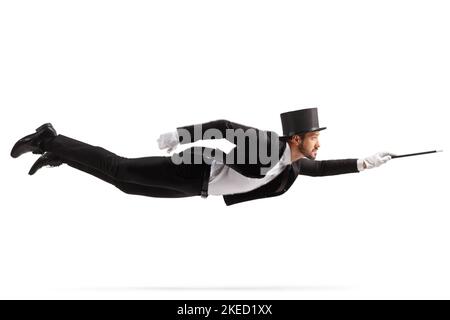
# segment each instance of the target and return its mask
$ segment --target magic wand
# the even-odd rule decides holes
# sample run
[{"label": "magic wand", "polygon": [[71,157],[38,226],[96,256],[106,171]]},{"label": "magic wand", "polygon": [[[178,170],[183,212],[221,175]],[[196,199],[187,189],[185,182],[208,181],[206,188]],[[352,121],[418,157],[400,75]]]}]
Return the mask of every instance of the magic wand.
[{"label": "magic wand", "polygon": [[392,159],[406,157],[420,155],[432,153],[443,152],[443,150],[432,150],[434,151],[430,151],[415,153],[399,155],[392,155],[391,157]]}]

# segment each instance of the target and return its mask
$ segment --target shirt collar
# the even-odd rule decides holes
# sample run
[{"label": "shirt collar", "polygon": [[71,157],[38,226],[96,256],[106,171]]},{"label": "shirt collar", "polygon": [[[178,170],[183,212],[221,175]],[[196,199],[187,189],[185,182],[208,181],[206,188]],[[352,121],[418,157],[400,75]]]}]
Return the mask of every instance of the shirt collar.
[{"label": "shirt collar", "polygon": [[289,145],[286,141],[286,146],[283,156],[283,163],[287,164],[291,164],[292,163],[291,158],[291,150]]}]

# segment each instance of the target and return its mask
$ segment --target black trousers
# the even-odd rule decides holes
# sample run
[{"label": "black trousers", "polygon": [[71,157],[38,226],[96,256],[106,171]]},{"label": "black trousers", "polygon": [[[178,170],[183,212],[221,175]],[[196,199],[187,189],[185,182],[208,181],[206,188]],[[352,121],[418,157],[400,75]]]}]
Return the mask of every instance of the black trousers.
[{"label": "black trousers", "polygon": [[197,164],[193,163],[189,164],[185,163],[177,164],[173,163],[170,156],[155,156],[135,158],[128,158],[117,155],[99,146],[93,146],[60,134],[54,138],[45,141],[41,147],[46,151],[51,152],[59,156],[63,162],[76,169],[83,171],[115,186],[126,193],[154,197],[173,198],[195,196],[200,195],[205,196],[205,181],[207,186],[210,170],[210,164],[205,163]]}]

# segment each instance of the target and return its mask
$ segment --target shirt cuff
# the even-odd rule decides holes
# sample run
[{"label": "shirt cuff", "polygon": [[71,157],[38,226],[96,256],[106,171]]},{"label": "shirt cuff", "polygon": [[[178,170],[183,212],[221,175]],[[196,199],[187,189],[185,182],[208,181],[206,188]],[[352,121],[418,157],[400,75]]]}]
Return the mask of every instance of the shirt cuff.
[{"label": "shirt cuff", "polygon": [[365,169],[364,166],[364,159],[358,159],[357,162],[357,168],[359,171],[363,171]]}]

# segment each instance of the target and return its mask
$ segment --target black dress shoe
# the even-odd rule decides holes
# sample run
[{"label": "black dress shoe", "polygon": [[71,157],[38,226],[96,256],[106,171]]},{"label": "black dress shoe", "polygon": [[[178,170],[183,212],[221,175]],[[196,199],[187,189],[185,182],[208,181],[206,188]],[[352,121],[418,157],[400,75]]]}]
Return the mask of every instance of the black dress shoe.
[{"label": "black dress shoe", "polygon": [[63,162],[58,156],[51,152],[45,152],[33,165],[30,169],[29,171],[29,175],[32,175],[44,166],[49,166],[53,167],[60,166]]},{"label": "black dress shoe", "polygon": [[11,151],[11,155],[14,159],[25,153],[30,151],[36,154],[43,154],[44,152],[41,146],[42,142],[46,139],[54,138],[57,134],[51,123],[46,123],[36,129],[36,132],[32,134],[26,136],[17,141]]}]

